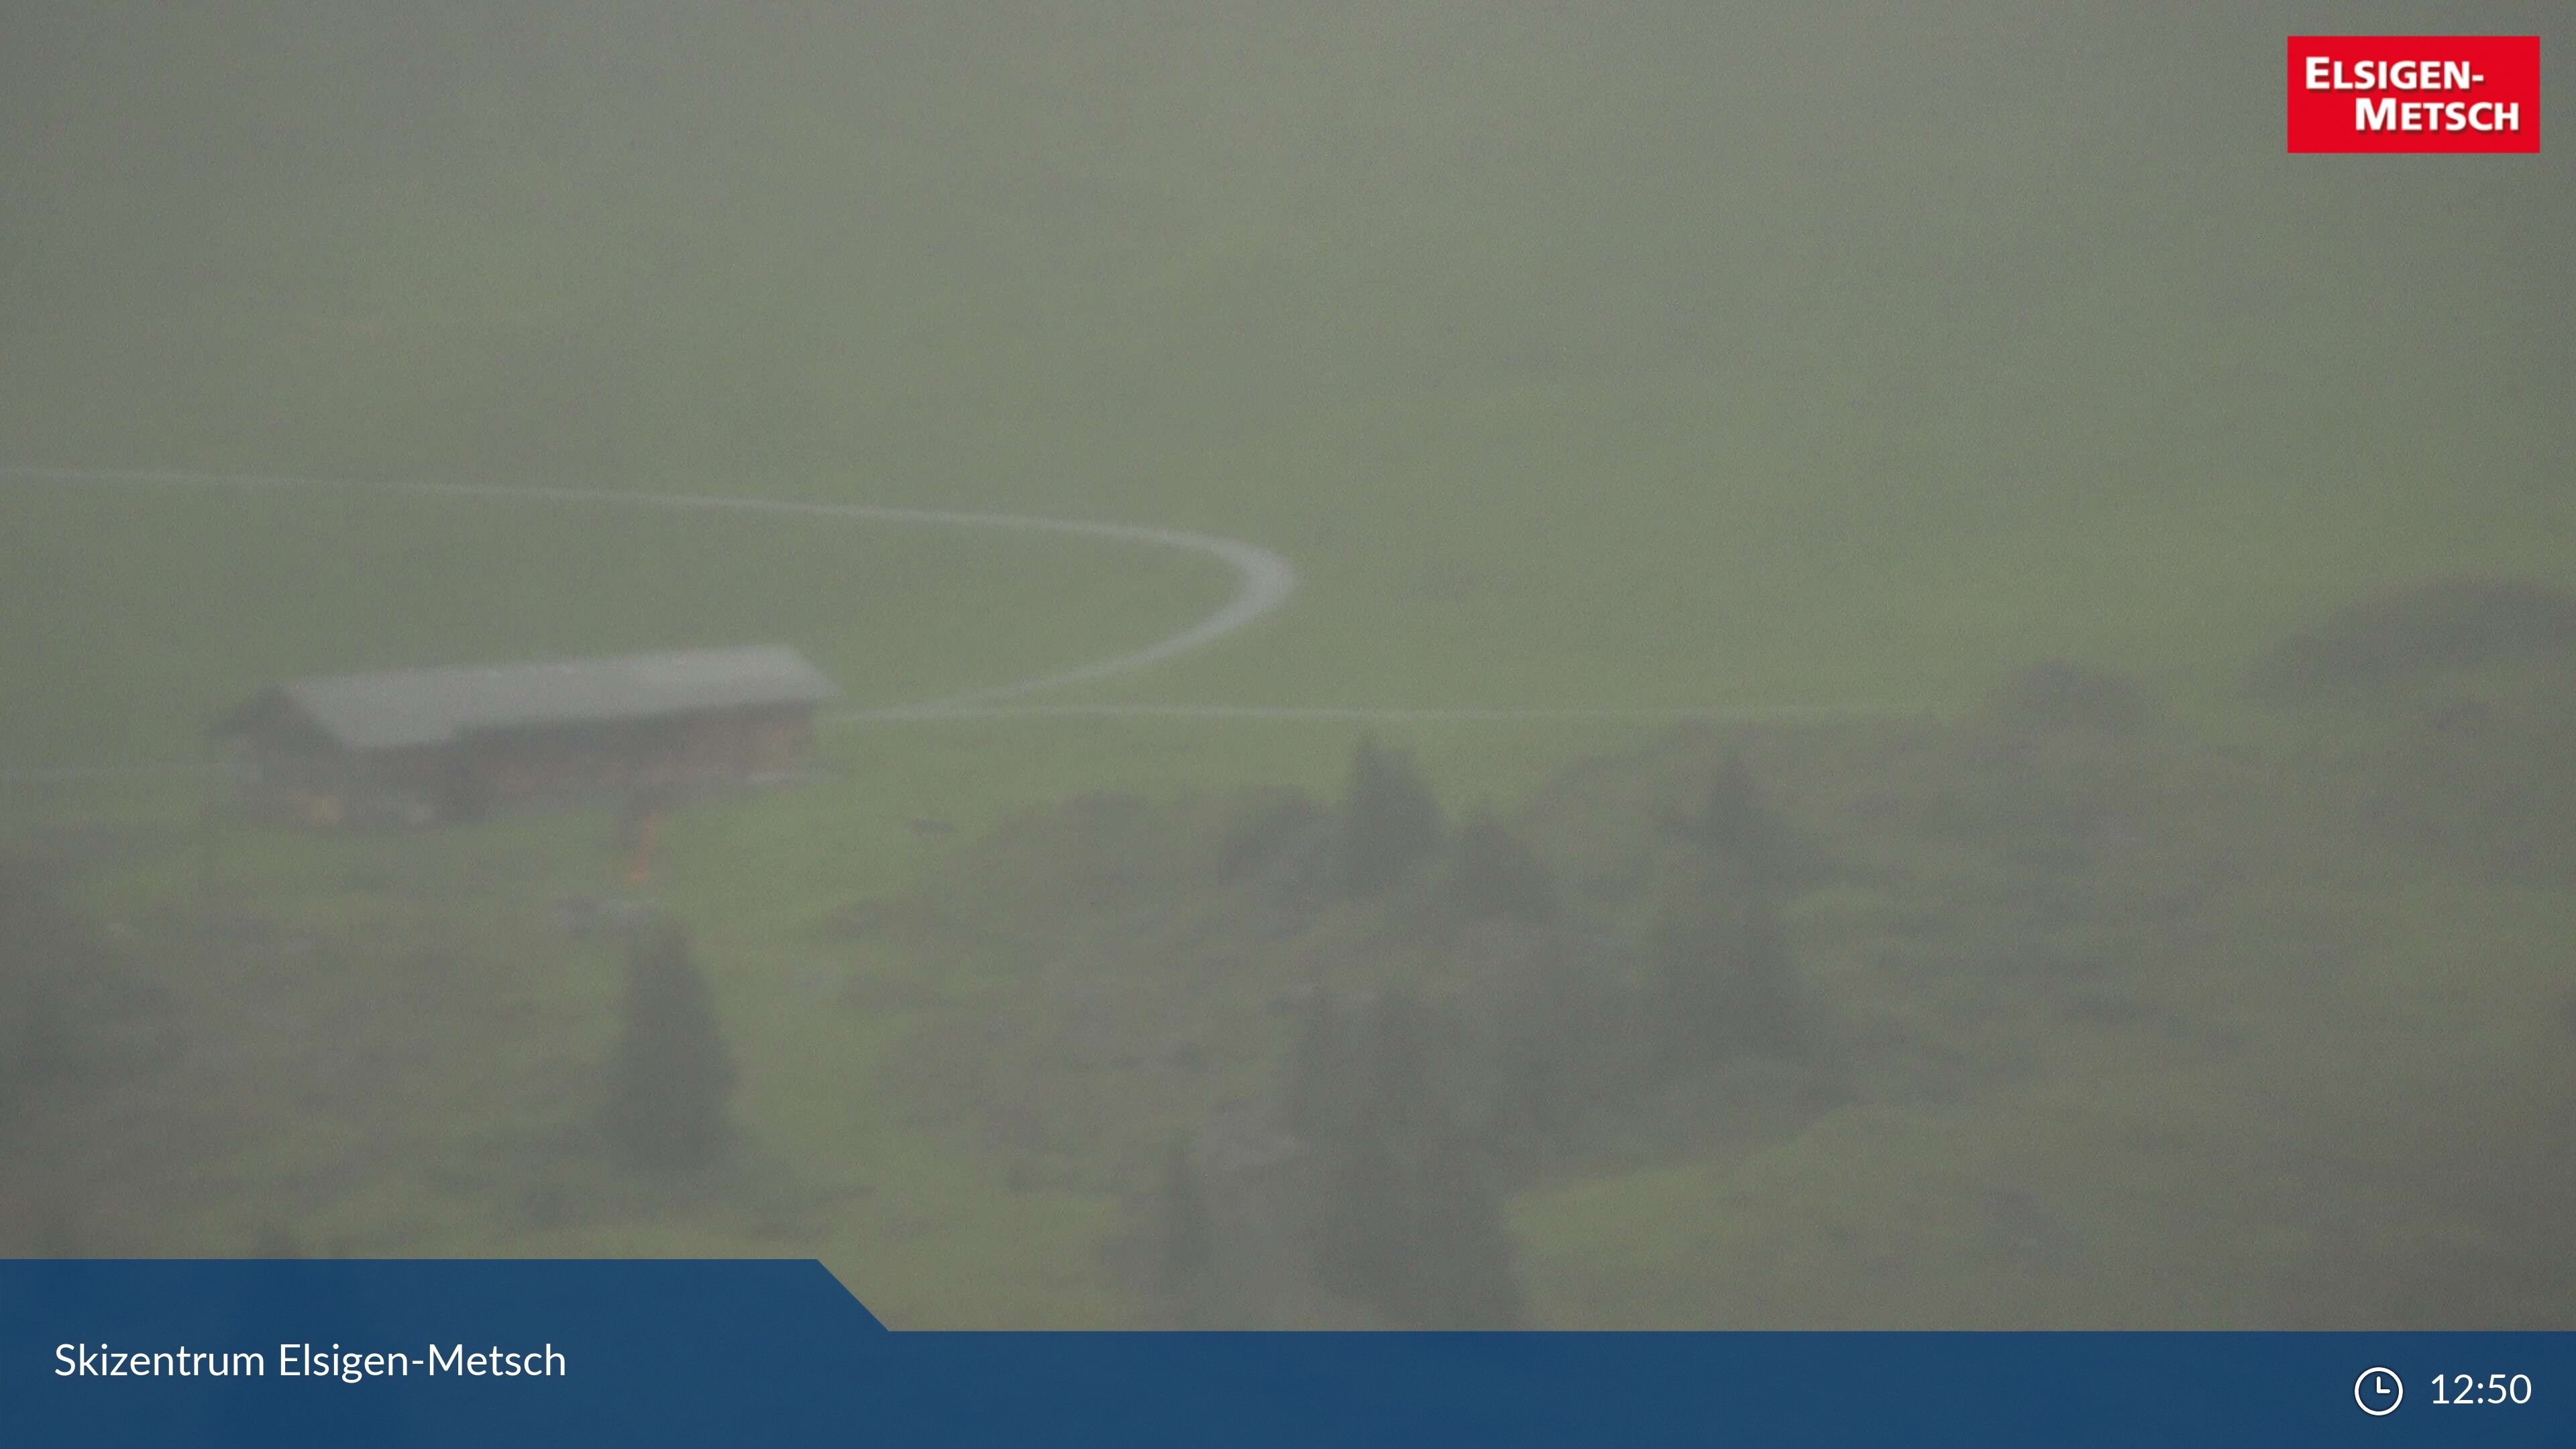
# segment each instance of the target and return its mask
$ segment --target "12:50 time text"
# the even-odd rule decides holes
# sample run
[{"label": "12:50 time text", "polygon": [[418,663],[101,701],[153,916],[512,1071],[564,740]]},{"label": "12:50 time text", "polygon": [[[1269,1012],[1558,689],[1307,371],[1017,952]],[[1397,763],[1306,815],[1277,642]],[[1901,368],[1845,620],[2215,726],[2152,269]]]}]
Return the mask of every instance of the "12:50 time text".
[{"label": "12:50 time text", "polygon": [[2432,1381],[2433,1403],[2437,1405],[2527,1404],[2532,1398],[2532,1381],[2527,1374],[2489,1374],[2482,1380],[2470,1373],[2436,1375]]}]

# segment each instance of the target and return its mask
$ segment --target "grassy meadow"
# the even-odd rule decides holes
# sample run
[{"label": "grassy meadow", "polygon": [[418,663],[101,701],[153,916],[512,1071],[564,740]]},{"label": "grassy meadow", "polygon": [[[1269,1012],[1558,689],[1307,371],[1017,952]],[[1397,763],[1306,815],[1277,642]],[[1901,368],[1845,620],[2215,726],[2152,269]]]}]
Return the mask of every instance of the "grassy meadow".
[{"label": "grassy meadow", "polygon": [[[1607,871],[1743,747],[1787,814],[1862,866],[1787,906],[1802,967],[1851,1063],[1832,1107],[1667,1116],[1512,1189],[1507,1213],[1533,1321],[1570,1327],[2553,1322],[2536,1289],[2373,1298],[2337,1266],[2395,1252],[2497,1283],[2523,1229],[2498,1201],[2566,1202],[2576,887],[2355,826],[2359,794],[2432,791],[2412,731],[2460,691],[2547,717],[2554,669],[2309,711],[2249,703],[2237,685],[2262,651],[2365,595],[2442,578],[2576,579],[2576,354],[2565,252],[2576,194],[2559,159],[2282,156],[2279,6],[2181,18],[2118,5],[1756,7],[1522,3],[691,7],[258,1],[176,13],[61,6],[0,19],[0,465],[592,487],[1013,512],[1204,531],[1276,549],[1303,580],[1286,609],[1189,657],[1030,702],[1558,710],[1879,709],[1936,742],[1565,717],[1387,723],[1455,817],[1486,801],[1559,873],[1585,922],[1642,933],[1650,894]],[[561,929],[560,902],[630,894],[605,810],[403,836],[304,836],[227,822],[196,774],[47,779],[8,772],[198,760],[208,719],[265,682],[304,674],[769,641],[799,646],[862,707],[926,701],[1113,656],[1181,630],[1229,595],[1217,563],[1140,545],[934,526],[324,490],[0,479],[0,844],[56,878],[115,959],[85,1064],[0,1106],[0,1250],[234,1254],[279,1229],[315,1253],[817,1255],[895,1326],[1110,1326],[1149,1316],[1116,1259],[1156,1140],[1259,1090],[1281,1047],[1263,993],[1418,956],[1433,983],[1471,948],[1341,907],[1238,950],[1236,905],[1187,873],[1248,789],[1337,797],[1360,725],[1346,720],[1040,717],[849,724],[825,732],[820,781],[680,811],[645,892],[690,929],[741,1077],[739,1162],[720,1180],[633,1181],[582,1147],[616,1024],[620,951]],[[2019,977],[1907,975],[1905,961],[2001,958],[2019,938],[2009,850],[1910,821],[2011,786],[1974,765],[1989,690],[2048,658],[2113,673],[2158,702],[2155,731],[2093,763],[2138,846],[2086,875],[2057,949],[2119,959],[2116,1019]],[[941,1095],[940,1044],[1041,1045],[1070,961],[1117,981],[1130,928],[1134,972],[1239,960],[1241,982],[1145,994],[1137,1018],[1238,1052],[1030,1150]],[[1156,925],[1076,891],[1084,859],[1132,848]],[[1066,800],[1145,800],[1133,836],[1091,838]],[[2487,16],[2566,66],[2552,11]],[[2425,29],[2418,8],[2339,10],[2347,29]],[[1016,1090],[1092,1100],[1032,1069]]]}]

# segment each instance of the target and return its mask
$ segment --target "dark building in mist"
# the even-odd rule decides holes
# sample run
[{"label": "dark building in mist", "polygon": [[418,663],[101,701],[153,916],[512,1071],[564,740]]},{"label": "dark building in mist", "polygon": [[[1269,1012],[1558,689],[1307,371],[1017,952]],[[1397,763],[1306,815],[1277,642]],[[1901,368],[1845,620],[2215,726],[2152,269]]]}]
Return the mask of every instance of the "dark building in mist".
[{"label": "dark building in mist", "polygon": [[218,719],[209,733],[232,757],[248,803],[263,816],[319,826],[427,824],[476,818],[493,811],[674,794],[794,772],[810,760],[814,708],[838,695],[833,683],[791,648],[766,646],[527,664],[418,670],[308,678],[270,686]]}]

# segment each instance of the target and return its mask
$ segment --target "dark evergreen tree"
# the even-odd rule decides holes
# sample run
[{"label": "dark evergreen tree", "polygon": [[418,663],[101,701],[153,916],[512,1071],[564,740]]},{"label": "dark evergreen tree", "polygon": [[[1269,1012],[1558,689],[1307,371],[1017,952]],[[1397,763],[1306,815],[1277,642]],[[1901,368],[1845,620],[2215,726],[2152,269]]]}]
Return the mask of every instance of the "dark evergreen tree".
[{"label": "dark evergreen tree", "polygon": [[1496,820],[1489,809],[1480,805],[1462,828],[1455,849],[1455,889],[1460,902],[1471,917],[1509,919],[1538,924],[1554,917],[1558,905],[1555,879],[1531,849]]},{"label": "dark evergreen tree", "polygon": [[739,1076],[722,1040],[706,983],[681,930],[667,925],[642,932],[629,957],[622,1011],[622,1030],[608,1069],[608,1096],[601,1127],[613,1152],[629,1165],[648,1168],[685,1168],[703,1165],[721,1156],[731,1137],[729,1102]]},{"label": "dark evergreen tree", "polygon": [[1438,850],[1443,832],[1438,803],[1407,753],[1382,747],[1373,736],[1363,735],[1355,749],[1345,797],[1343,817],[1343,875],[1346,891],[1355,896],[1374,895],[1404,880],[1421,861]]},{"label": "dark evergreen tree", "polygon": [[1679,823],[1678,832],[1726,864],[1749,884],[1769,886],[1782,883],[1800,868],[1802,849],[1795,832],[1774,809],[1740,753],[1730,755],[1715,772],[1697,814]]},{"label": "dark evergreen tree", "polygon": [[1407,994],[1389,992],[1374,1011],[1360,1074],[1368,1089],[1343,1136],[1325,1147],[1315,1256],[1318,1283],[1335,1294],[1369,1306],[1392,1325],[1412,1328],[1494,1328],[1514,1326],[1520,1319],[1520,1295],[1498,1194],[1474,1144],[1443,1101],[1436,1078],[1437,1022],[1430,1010]]},{"label": "dark evergreen tree", "polygon": [[1391,1121],[1375,1120],[1333,1155],[1324,1185],[1317,1262],[1318,1282],[1330,1292],[1370,1307],[1394,1327],[1433,1329],[1514,1328],[1522,1317],[1521,1293],[1501,1200],[1470,1139],[1445,1114],[1432,1112],[1410,1116],[1399,1135]]}]

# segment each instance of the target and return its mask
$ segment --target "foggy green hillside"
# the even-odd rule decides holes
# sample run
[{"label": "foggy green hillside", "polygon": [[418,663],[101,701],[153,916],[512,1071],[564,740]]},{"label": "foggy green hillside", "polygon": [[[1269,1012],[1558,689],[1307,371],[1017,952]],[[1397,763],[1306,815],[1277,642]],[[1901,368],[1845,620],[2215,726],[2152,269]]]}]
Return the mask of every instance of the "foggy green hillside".
[{"label": "foggy green hillside", "polygon": [[[1715,1108],[1729,1075],[1623,1096],[1581,1143],[1497,1179],[1533,1321],[1608,1326],[1702,1322],[2313,1323],[2530,1317],[2527,1299],[2309,1300],[2341,1251],[2396,1251],[2449,1213],[2416,1167],[2342,1179],[2358,1229],[2303,1235],[2277,1169],[2373,1151],[2320,1082],[2399,1043],[2418,1098],[2545,1124],[2568,1071],[2565,792],[2562,589],[2576,574],[2576,195],[2555,137],[2539,157],[2284,156],[2281,38],[2314,29],[2425,34],[2470,23],[2443,7],[1592,3],[625,4],[280,0],[193,8],[18,4],[0,22],[0,860],[113,963],[0,1005],[0,1053],[66,1021],[76,1061],[1,1102],[0,1249],[232,1253],[280,1224],[318,1252],[816,1253],[898,1324],[1093,1325],[1155,1320],[1131,1257],[1167,1141],[1266,1101],[1303,992],[1391,992],[1478,1019],[1477,951],[1424,883],[1267,917],[1209,863],[1257,818],[1321,852],[1363,727],[1412,754],[1444,812],[1433,881],[1479,805],[1556,873],[1565,939],[1648,950],[1687,874],[1659,843],[1748,737],[1767,789],[1849,868],[1770,899],[1815,997],[1826,1106]],[[864,708],[939,701],[1111,658],[1181,632],[1228,598],[1222,567],[1169,549],[923,524],[109,480],[111,471],[626,490],[1021,514],[1195,531],[1275,550],[1300,576],[1284,608],[1163,665],[1002,703],[1502,711],[1481,717],[1024,715],[823,725],[814,779],[672,812],[643,885],[615,808],[402,835],[313,835],[235,820],[208,778],[117,770],[203,761],[211,717],[271,681],[305,675],[784,641]],[[558,929],[561,903],[637,895],[686,928],[741,1080],[732,1174],[672,1187],[583,1156],[628,943]],[[1091,1008],[1070,971],[1098,971],[1107,1034],[1187,1037],[1195,1086],[995,1122],[990,1094],[1089,1103],[1072,1078],[954,1075]],[[2169,1276],[2069,1267],[2032,1292],[1994,1288],[1973,1222],[2022,1210],[1986,1177],[2041,1158],[2071,1194],[2030,1237],[2131,1233]],[[2118,680],[2155,723],[2054,754],[1993,721],[1997,684],[2050,659]],[[1909,962],[2122,960],[2114,1025],[2025,982],[1907,975]],[[1889,731],[1743,736],[1654,713],[1803,711]],[[2136,1111],[2171,1195],[2134,1210],[2103,1117]],[[2213,1224],[2242,1238],[2241,1293],[2169,1275]],[[2246,689],[2303,629],[2341,692]],[[2554,8],[2484,7],[2478,29],[2544,35],[2548,92],[2569,92]],[[2073,809],[2125,846],[1994,838]],[[2523,1197],[2564,1202],[2564,1155],[2513,1159]],[[1924,1108],[1903,1063],[1980,1059]],[[1798,1236],[1850,1201],[1885,1204],[1841,1239]],[[2442,581],[2522,581],[2532,592],[2407,594]],[[1265,1299],[1253,1321],[1342,1321]],[[2443,1012],[2439,982],[2498,1015]]]}]

